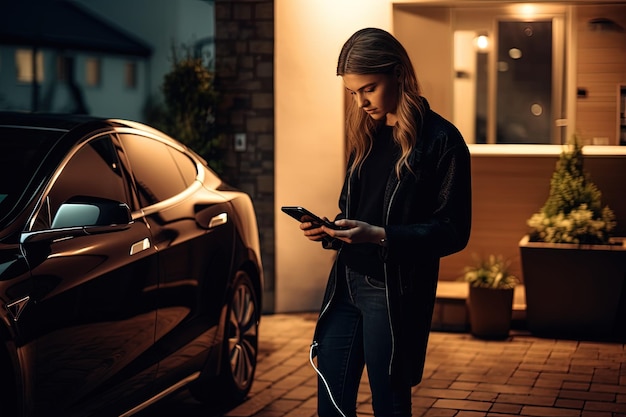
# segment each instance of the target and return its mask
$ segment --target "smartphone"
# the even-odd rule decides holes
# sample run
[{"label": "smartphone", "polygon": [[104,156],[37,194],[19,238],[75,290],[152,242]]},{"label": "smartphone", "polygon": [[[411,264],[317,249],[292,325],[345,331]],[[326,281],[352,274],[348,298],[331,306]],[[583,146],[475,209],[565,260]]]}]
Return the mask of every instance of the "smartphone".
[{"label": "smartphone", "polygon": [[335,229],[339,229],[340,227],[329,221],[327,221],[316,215],[304,208],[299,206],[285,206],[281,207],[282,211],[295,219],[301,222],[311,222],[318,225],[323,225],[330,228]]}]

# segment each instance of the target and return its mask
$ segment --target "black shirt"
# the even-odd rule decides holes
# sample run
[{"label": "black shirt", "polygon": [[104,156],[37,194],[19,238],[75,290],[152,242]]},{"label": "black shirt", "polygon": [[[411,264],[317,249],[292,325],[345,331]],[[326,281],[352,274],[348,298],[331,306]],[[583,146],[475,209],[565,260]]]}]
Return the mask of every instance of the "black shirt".
[{"label": "black shirt", "polygon": [[[353,192],[358,196],[356,207],[351,208],[350,216],[356,220],[360,220],[376,226],[382,226],[384,222],[383,206],[385,190],[389,176],[395,168],[395,163],[399,156],[399,147],[393,140],[393,126],[381,126],[376,133],[371,151],[364,161],[356,182],[357,186]],[[342,258],[346,265],[352,269],[380,281],[384,280],[383,262],[378,255],[378,245],[371,243],[362,243],[358,244],[344,244],[342,250]]]}]

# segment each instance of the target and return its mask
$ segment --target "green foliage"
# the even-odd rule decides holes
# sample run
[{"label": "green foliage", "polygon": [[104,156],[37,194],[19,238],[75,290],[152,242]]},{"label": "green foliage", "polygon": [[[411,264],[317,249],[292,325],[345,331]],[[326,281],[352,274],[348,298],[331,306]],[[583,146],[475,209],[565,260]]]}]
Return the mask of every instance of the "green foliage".
[{"label": "green foliage", "polygon": [[222,145],[220,137],[215,134],[215,117],[214,113],[218,103],[218,94],[214,87],[214,74],[209,70],[200,57],[194,57],[189,49],[183,49],[183,56],[179,57],[176,51],[173,47],[173,64],[170,72],[165,75],[161,88],[164,96],[165,109],[152,105],[147,116],[152,124],[180,141],[204,158],[216,172],[221,173],[222,169]]},{"label": "green foliage", "polygon": [[510,262],[500,255],[491,254],[487,257],[483,258],[473,255],[475,261],[474,265],[465,267],[464,271],[463,280],[469,283],[470,286],[477,287],[499,289],[507,289],[514,288],[519,282],[518,278],[509,272]]},{"label": "green foliage", "polygon": [[614,212],[607,206],[603,207],[601,201],[601,192],[584,171],[582,148],[575,137],[565,150],[561,153],[551,180],[551,186],[549,196],[543,207],[529,219],[527,223],[531,229],[529,235],[529,241],[535,241],[557,243],[602,244],[609,243],[610,233],[616,226]]}]

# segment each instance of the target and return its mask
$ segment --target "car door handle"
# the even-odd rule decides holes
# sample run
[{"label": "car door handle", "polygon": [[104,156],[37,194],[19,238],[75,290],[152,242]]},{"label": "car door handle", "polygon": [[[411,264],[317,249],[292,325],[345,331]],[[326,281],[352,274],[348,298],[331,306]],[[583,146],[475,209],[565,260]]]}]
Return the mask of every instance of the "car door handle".
[{"label": "car door handle", "polygon": [[211,219],[208,226],[209,228],[213,228],[227,223],[228,221],[228,216],[226,212],[224,212],[211,218]]},{"label": "car door handle", "polygon": [[12,318],[14,322],[17,322],[21,314],[30,300],[30,295],[9,303],[5,305],[7,311]]},{"label": "car door handle", "polygon": [[133,255],[149,248],[150,246],[150,242],[149,238],[146,237],[146,238],[131,245],[130,250],[130,255]]}]

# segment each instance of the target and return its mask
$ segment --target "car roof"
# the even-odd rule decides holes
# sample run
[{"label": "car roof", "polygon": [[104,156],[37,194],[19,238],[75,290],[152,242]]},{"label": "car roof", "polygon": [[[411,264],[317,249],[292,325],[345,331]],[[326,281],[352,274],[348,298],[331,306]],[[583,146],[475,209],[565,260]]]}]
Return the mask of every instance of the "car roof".
[{"label": "car roof", "polygon": [[162,139],[186,148],[187,147],[164,132],[143,123],[124,119],[110,118],[89,115],[79,114],[47,113],[30,112],[8,111],[0,111],[0,127],[15,127],[37,129],[58,130],[67,132],[74,131],[78,132],[85,131],[93,131],[98,129],[115,128],[121,127],[135,129],[158,136]]},{"label": "car roof", "polygon": [[0,124],[5,126],[9,125],[13,126],[67,130],[71,130],[80,125],[91,122],[98,121],[106,121],[107,119],[88,115],[72,114],[63,114],[43,113],[29,112],[7,111],[0,111]]}]

